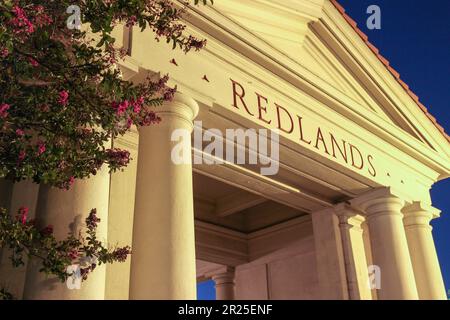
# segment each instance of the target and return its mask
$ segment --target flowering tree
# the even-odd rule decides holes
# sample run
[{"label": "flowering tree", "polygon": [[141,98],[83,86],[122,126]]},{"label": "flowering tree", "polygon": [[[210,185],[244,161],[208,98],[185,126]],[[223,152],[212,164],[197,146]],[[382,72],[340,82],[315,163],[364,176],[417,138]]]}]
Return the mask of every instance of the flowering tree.
[{"label": "flowering tree", "polygon": [[[174,47],[187,52],[201,49],[206,42],[185,33],[185,26],[180,20],[189,1],[177,2],[165,0],[2,0],[0,6],[0,177],[15,181],[30,179],[38,183],[69,189],[75,179],[83,179],[95,174],[103,165],[107,164],[112,172],[122,168],[130,162],[129,151],[106,147],[106,142],[126,133],[132,125],[141,126],[153,125],[160,121],[153,107],[173,98],[175,89],[167,86],[168,76],[157,79],[149,79],[139,84],[133,84],[122,79],[117,63],[125,54],[123,49],[116,46],[112,31],[116,25],[137,26],[142,30],[151,29],[157,38],[172,42]],[[5,247],[16,240],[22,249],[12,246],[13,251],[27,249],[29,253],[42,257],[44,264],[43,271],[61,276],[63,267],[74,259],[46,260],[58,248],[67,253],[67,249],[91,253],[80,239],[69,238],[61,244],[53,238],[49,229],[42,234],[33,224],[23,220],[24,212],[19,212],[19,221],[2,211],[1,217],[0,244]],[[126,246],[120,252],[119,257],[112,252],[103,252],[104,262],[121,261],[129,252]],[[84,27],[80,28],[69,19],[68,8],[74,8]],[[208,0],[191,0],[196,5],[200,2],[206,4]],[[32,242],[28,241],[31,236],[37,237]],[[88,235],[94,231],[88,227]]]},{"label": "flowering tree", "polygon": [[[91,1],[87,0],[73,1],[65,0],[11,0],[0,3],[0,126],[1,130],[0,145],[0,175],[12,180],[32,179],[36,182],[68,188],[74,180],[94,174],[106,162],[113,171],[129,163],[129,155],[126,151],[104,148],[105,142],[125,133],[131,125],[144,126],[159,122],[152,107],[172,98],[175,90],[166,86],[167,76],[156,81],[148,80],[142,84],[134,85],[122,79],[116,63],[125,52],[114,46],[115,39],[111,35],[114,26],[122,22],[130,26],[137,24],[142,30],[149,28],[155,32],[157,38],[163,37],[186,52],[204,47],[205,41],[182,34],[186,26],[179,22],[183,10],[177,9],[171,0],[115,0]],[[83,23],[90,26],[89,32],[68,28],[66,11],[69,5],[78,5]]]},{"label": "flowering tree", "polygon": [[33,257],[41,259],[42,265],[41,271],[50,274],[57,276],[61,281],[65,281],[70,274],[66,273],[67,266],[77,264],[81,266],[80,271],[82,279],[86,280],[90,272],[94,270],[97,264],[111,263],[115,261],[124,262],[130,253],[130,247],[128,246],[110,249],[105,248],[101,242],[97,240],[96,233],[97,226],[100,221],[96,214],[96,210],[92,209],[85,221],[87,230],[85,235],[69,235],[67,239],[61,240],[57,240],[53,235],[53,226],[49,225],[39,230],[33,220],[27,220],[28,210],[26,207],[21,207],[16,217],[12,219],[3,208],[0,211],[0,227],[2,230],[2,235],[0,238],[0,245],[6,245],[12,252],[11,259],[13,266],[17,267],[25,264],[23,254]]}]

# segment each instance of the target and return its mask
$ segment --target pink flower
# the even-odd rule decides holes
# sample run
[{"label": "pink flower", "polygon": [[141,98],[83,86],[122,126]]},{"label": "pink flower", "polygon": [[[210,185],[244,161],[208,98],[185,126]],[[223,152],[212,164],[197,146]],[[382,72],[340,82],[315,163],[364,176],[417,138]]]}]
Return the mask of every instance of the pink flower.
[{"label": "pink flower", "polygon": [[169,77],[170,76],[166,75],[161,78],[160,78],[158,82],[155,83],[155,91],[160,91],[167,87],[166,86],[166,85],[169,79]]},{"label": "pink flower", "polygon": [[177,90],[177,88],[168,88],[163,94],[163,99],[166,101],[172,101]]},{"label": "pink flower", "polygon": [[47,15],[44,11],[45,10],[43,6],[42,5],[39,5],[35,6],[34,10],[36,13],[35,24],[39,27],[46,26],[44,25],[49,25],[53,22],[52,18]]},{"label": "pink flower", "polygon": [[8,116],[8,112],[6,112],[10,109],[10,105],[5,103],[4,103],[0,105],[0,119],[4,119]]},{"label": "pink flower", "polygon": [[141,105],[140,105],[137,103],[136,102],[133,106],[133,112],[135,113],[139,113],[141,110]]},{"label": "pink flower", "polygon": [[127,257],[131,254],[131,247],[127,246],[124,247],[115,249],[112,254],[114,259],[117,261],[122,262],[126,261]]},{"label": "pink flower", "polygon": [[127,119],[127,125],[126,125],[128,129],[132,126],[133,122],[133,121],[129,116]]},{"label": "pink flower", "polygon": [[98,224],[101,220],[97,217],[97,211],[95,208],[91,210],[88,216],[85,220],[88,229],[92,230],[96,229]]},{"label": "pink flower", "polygon": [[41,234],[44,236],[48,236],[52,234],[54,229],[52,225],[48,225],[48,226],[41,230]]},{"label": "pink flower", "polygon": [[130,104],[128,100],[124,100],[124,101],[120,103],[114,102],[112,103],[112,107],[116,110],[116,114],[119,116],[123,115],[128,108]]},{"label": "pink flower", "polygon": [[24,135],[24,131],[21,129],[16,129],[15,133],[16,133],[17,136],[22,137]]},{"label": "pink flower", "polygon": [[39,107],[42,112],[48,112],[50,111],[50,107],[46,104],[44,104]]},{"label": "pink flower", "polygon": [[[9,23],[15,27],[16,27],[15,34],[19,34],[23,32],[32,33],[35,31],[34,26],[27,17],[24,10],[18,6],[14,6],[13,11],[16,17],[11,19]],[[25,27],[24,29],[22,28]]]},{"label": "pink flower", "polygon": [[64,90],[60,92],[59,93],[59,98],[58,103],[59,103],[64,106],[67,105],[68,101],[69,95],[68,91]]},{"label": "pink flower", "polygon": [[21,8],[18,6],[14,6],[13,11],[15,14],[17,18],[22,19],[26,18],[25,11]]},{"label": "pink flower", "polygon": [[148,126],[152,124],[157,124],[161,122],[161,119],[155,112],[151,111],[149,112],[148,112],[140,122],[139,125],[142,126]]},{"label": "pink flower", "polygon": [[[65,181],[60,183],[59,187],[64,189],[69,190],[72,185],[74,184],[75,179],[72,175],[68,180]],[[64,164],[61,166],[65,166]]]},{"label": "pink flower", "polygon": [[132,103],[133,107],[133,112],[136,113],[140,113],[141,110],[144,103],[144,97],[140,96],[135,102],[133,99]]},{"label": "pink flower", "polygon": [[8,48],[2,48],[0,51],[0,56],[1,58],[5,58],[9,55],[9,51]]},{"label": "pink flower", "polygon": [[126,24],[127,27],[131,27],[135,25],[137,21],[136,15],[135,17],[134,15],[130,17],[129,18]]},{"label": "pink flower", "polygon": [[116,148],[112,149],[110,149],[106,150],[107,154],[109,157],[109,163],[112,164],[122,167],[122,166],[126,166],[130,161],[130,152]]},{"label": "pink flower", "polygon": [[43,142],[39,142],[38,145],[38,150],[37,154],[38,156],[42,154],[46,151],[46,147],[44,143]]},{"label": "pink flower", "polygon": [[69,258],[72,260],[74,260],[78,258],[78,251],[77,249],[73,249],[69,251],[68,254]]},{"label": "pink flower", "polygon": [[19,153],[18,159],[20,163],[21,162],[25,159],[26,155],[26,152],[23,150],[22,149]]},{"label": "pink flower", "polygon": [[34,58],[30,57],[29,56],[29,61],[32,66],[34,67],[38,67],[39,65],[39,64]]},{"label": "pink flower", "polygon": [[27,221],[27,218],[29,210],[27,207],[22,206],[22,207],[19,208],[19,219],[22,224],[25,225]]}]

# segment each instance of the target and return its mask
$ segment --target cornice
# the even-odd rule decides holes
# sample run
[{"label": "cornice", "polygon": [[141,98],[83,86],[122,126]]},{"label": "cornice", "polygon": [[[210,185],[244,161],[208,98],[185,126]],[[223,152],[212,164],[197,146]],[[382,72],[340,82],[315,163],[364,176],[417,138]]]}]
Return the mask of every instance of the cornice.
[{"label": "cornice", "polygon": [[201,34],[205,32],[219,41],[220,45],[215,46],[210,43],[206,50],[221,58],[229,54],[223,51],[223,43],[243,57],[259,65],[266,70],[271,72],[278,77],[320,101],[326,105],[331,106],[338,112],[380,138],[398,148],[398,150],[409,155],[440,174],[443,179],[450,171],[450,161],[422,143],[418,143],[418,140],[396,126],[380,121],[374,121],[357,113],[349,107],[350,102],[346,102],[342,94],[338,95],[328,84],[328,86],[316,76],[304,68],[296,61],[257,36],[236,23],[216,10],[210,8],[203,10],[193,8],[185,19],[195,27],[191,28]]}]

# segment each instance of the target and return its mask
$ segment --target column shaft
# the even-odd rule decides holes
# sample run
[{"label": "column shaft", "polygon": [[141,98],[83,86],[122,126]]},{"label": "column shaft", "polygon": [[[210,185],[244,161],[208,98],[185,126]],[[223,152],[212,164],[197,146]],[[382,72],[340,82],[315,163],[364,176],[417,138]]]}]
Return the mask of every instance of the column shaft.
[{"label": "column shaft", "polygon": [[372,296],[368,280],[368,267],[364,243],[362,224],[364,222],[364,218],[347,205],[343,204],[336,207],[339,216],[340,224],[339,223],[343,244],[347,279],[349,291],[349,298],[352,300],[372,300]]},{"label": "column shaft", "polygon": [[432,234],[432,228],[430,225],[433,215],[431,212],[433,208],[429,210],[424,209],[417,202],[404,210],[405,215],[404,222],[415,278],[420,299],[429,300],[447,300],[445,288]]},{"label": "column shaft", "polygon": [[[29,212],[28,219],[33,219],[35,216],[39,185],[29,180],[25,180],[17,183],[10,183],[10,187],[8,191],[8,202],[2,205],[2,206],[6,207],[10,215],[15,216],[21,206],[29,208]],[[12,253],[10,249],[4,248],[0,251],[0,283],[16,298],[21,299],[23,295],[28,259],[25,255],[23,260],[24,265],[17,267],[13,267],[10,257]]]},{"label": "column shaft", "polygon": [[339,219],[333,209],[326,209],[321,211],[315,212],[312,215],[314,237],[318,276],[321,295],[321,299],[349,300],[347,281],[346,277],[345,262],[339,225]]},{"label": "column shaft", "polygon": [[235,284],[234,280],[235,276],[234,269],[230,269],[226,272],[217,274],[211,277],[215,281],[216,295],[216,300],[235,300]]},{"label": "column shaft", "polygon": [[[191,149],[191,133],[193,126],[192,122],[198,111],[198,107],[195,101],[180,94],[176,94],[174,101],[158,108],[157,111],[162,120],[160,124],[142,128],[139,132],[139,149],[134,223],[133,232],[133,251],[131,264],[130,299],[196,299],[196,275],[192,178]],[[178,142],[170,139],[177,128],[183,131],[177,131],[182,137],[184,132],[184,156],[189,159],[189,163],[174,164],[171,154]]]},{"label": "column shaft", "polygon": [[[57,239],[66,238],[69,233],[77,234],[85,228],[85,220],[92,208],[97,208],[97,216],[101,219],[97,231],[97,236],[100,241],[107,243],[109,188],[110,174],[105,166],[96,175],[84,180],[77,180],[70,190],[63,190],[43,185],[40,186],[36,214],[36,220],[39,226],[44,227],[50,224],[54,226],[54,234]],[[39,271],[41,261],[31,258],[28,264],[24,293],[24,299],[40,299],[51,300],[55,299],[68,300],[89,300],[104,299],[105,293],[105,265],[98,266],[81,285],[81,289],[69,289],[66,284],[53,277],[48,277]]]},{"label": "column shaft", "polygon": [[405,232],[403,224],[403,215],[401,211],[404,202],[396,197],[390,197],[386,196],[370,200],[365,203],[365,210],[368,217],[368,225],[370,230],[373,259],[374,265],[379,266],[381,273],[381,287],[377,294],[380,300],[391,300],[418,299],[417,290]]}]

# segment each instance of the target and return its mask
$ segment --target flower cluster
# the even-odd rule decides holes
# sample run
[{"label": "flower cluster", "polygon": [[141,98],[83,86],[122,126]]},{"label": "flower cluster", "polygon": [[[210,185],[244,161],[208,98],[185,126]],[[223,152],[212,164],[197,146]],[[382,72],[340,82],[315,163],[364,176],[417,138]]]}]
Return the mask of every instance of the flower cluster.
[{"label": "flower cluster", "polygon": [[96,210],[93,209],[85,220],[87,229],[85,234],[81,233],[77,239],[74,235],[69,235],[65,240],[57,240],[54,235],[53,226],[49,225],[44,228],[39,228],[37,221],[28,219],[28,208],[22,206],[15,217],[6,212],[4,209],[0,209],[0,247],[6,247],[10,248],[11,254],[10,258],[13,266],[19,266],[24,264],[24,255],[40,260],[43,272],[58,277],[61,281],[65,281],[70,274],[67,273],[67,267],[73,264],[80,264],[83,280],[87,279],[89,274],[100,264],[119,262],[124,262],[131,253],[131,248],[128,246],[109,249],[102,244],[96,237],[97,228],[100,221],[96,214]]},{"label": "flower cluster", "polygon": [[146,115],[139,123],[140,126],[147,126],[153,124],[157,124],[161,122],[161,118],[155,113],[154,112],[150,112],[146,114]]},{"label": "flower cluster", "polygon": [[68,91],[64,90],[63,90],[59,92],[59,96],[58,103],[63,106],[67,105],[69,97],[69,95]]},{"label": "flower cluster", "polygon": [[23,207],[23,206],[19,208],[18,217],[17,217],[19,221],[20,221],[22,225],[25,225],[27,223],[27,219],[29,210],[27,207]]},{"label": "flower cluster", "polygon": [[127,246],[120,248],[116,248],[112,253],[113,259],[120,262],[125,262],[129,254],[130,256],[131,252],[131,247]]},{"label": "flower cluster", "polygon": [[134,113],[139,114],[145,102],[144,97],[143,98],[142,96],[137,99],[125,100],[121,102],[119,102],[113,101],[112,106],[115,110],[117,115],[121,116],[129,109]]},{"label": "flower cluster", "polygon": [[96,209],[92,209],[86,219],[86,225],[89,231],[90,230],[94,230],[96,229],[98,224],[101,220],[97,217],[97,211]]},{"label": "flower cluster", "polygon": [[0,104],[0,117],[1,119],[5,119],[8,115],[8,111],[10,107],[10,105],[5,103],[1,103],[3,104]]},{"label": "flower cluster", "polygon": [[123,150],[116,148],[112,149],[107,149],[107,153],[109,157],[108,163],[109,163],[111,167],[118,168],[125,167],[130,161],[130,152],[126,150]]},{"label": "flower cluster", "polygon": [[26,15],[24,10],[18,6],[16,6],[18,5],[14,6],[12,10],[14,14],[14,17],[10,20],[10,24],[14,27],[14,32],[16,33],[20,33],[24,32],[29,33],[33,33],[35,29],[34,30],[34,26],[30,21]]},{"label": "flower cluster", "polygon": [[40,27],[47,26],[52,24],[53,20],[45,11],[45,9],[42,5],[39,5],[35,6],[35,14],[36,12],[35,20],[35,25],[40,28]]},{"label": "flower cluster", "polygon": [[179,9],[172,1],[138,0],[130,2],[114,1],[80,1],[76,3],[80,8],[83,22],[90,25],[90,33],[68,29],[66,7],[74,1],[15,0],[3,2],[0,6],[0,115],[0,176],[15,181],[26,179],[68,189],[75,179],[82,179],[96,173],[103,164],[108,164],[111,171],[120,170],[129,163],[129,154],[119,150],[109,151],[103,147],[108,141],[126,133],[133,125],[138,127],[158,124],[161,120],[156,109],[160,104],[173,99],[176,89],[168,86],[168,76],[152,77],[136,84],[123,80],[119,69],[116,64],[128,51],[116,47],[112,31],[118,24],[151,29],[157,38],[165,38],[183,51],[198,50],[204,46],[205,41],[185,33],[186,29],[182,19],[185,9]]}]

